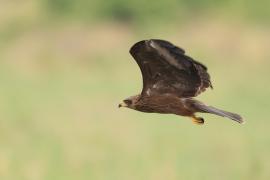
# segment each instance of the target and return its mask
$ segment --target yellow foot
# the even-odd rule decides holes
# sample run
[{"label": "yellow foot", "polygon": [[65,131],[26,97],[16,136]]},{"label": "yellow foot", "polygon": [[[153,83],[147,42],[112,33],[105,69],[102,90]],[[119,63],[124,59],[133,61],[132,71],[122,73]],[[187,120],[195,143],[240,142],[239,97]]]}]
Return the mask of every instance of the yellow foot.
[{"label": "yellow foot", "polygon": [[203,125],[204,123],[204,119],[200,117],[194,117],[196,116],[192,117],[192,122],[195,124],[199,125]]}]

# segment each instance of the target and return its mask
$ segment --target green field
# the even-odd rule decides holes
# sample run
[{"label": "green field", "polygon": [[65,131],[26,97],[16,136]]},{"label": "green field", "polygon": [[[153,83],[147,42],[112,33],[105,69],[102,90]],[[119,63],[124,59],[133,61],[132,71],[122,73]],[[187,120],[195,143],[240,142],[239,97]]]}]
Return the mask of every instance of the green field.
[{"label": "green field", "polygon": [[[155,5],[146,4],[142,1],[131,1],[131,5],[123,1],[115,0],[110,3],[95,0],[87,2],[83,1],[46,0],[38,1],[29,0],[23,3],[18,1],[0,1],[0,10],[3,14],[0,19],[0,180],[71,180],[75,179],[134,180],[217,180],[265,180],[270,179],[270,135],[269,131],[270,123],[268,116],[270,105],[270,86],[269,82],[270,72],[270,28],[265,19],[269,19],[270,15],[266,10],[268,0],[256,6],[250,1],[243,7],[240,0],[217,3],[211,6],[212,1],[172,1],[168,4],[158,0]],[[189,55],[207,65],[214,88],[197,97],[208,104],[230,111],[239,113],[246,119],[246,123],[242,125],[220,117],[202,114],[206,121],[204,126],[195,126],[188,118],[171,115],[148,114],[117,107],[118,103],[128,96],[141,92],[142,81],[139,69],[128,52],[130,47],[137,41],[151,38],[159,38],[168,40],[184,48]],[[151,11],[159,15],[154,16]]]}]

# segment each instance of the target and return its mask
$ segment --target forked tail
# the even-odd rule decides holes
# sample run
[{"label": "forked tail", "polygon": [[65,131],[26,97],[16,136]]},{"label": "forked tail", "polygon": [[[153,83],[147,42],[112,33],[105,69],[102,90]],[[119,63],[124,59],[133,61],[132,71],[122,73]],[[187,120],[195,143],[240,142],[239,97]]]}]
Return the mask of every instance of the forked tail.
[{"label": "forked tail", "polygon": [[242,117],[240,115],[233,113],[222,110],[219,109],[211,106],[209,106],[202,104],[196,104],[195,106],[203,112],[209,113],[224,117],[230,118],[230,119],[242,124],[243,122],[244,124],[244,121]]}]

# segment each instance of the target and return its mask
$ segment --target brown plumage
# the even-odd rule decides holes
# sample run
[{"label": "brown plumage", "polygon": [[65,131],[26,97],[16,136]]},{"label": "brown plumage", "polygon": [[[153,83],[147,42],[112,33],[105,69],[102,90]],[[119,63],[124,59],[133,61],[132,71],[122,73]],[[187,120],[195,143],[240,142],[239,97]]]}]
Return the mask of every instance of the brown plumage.
[{"label": "brown plumage", "polygon": [[196,112],[205,113],[209,113],[229,118],[240,123],[244,122],[240,115],[221,110],[204,104],[201,102],[192,98],[198,95],[210,87],[212,88],[210,77],[205,66],[186,55],[184,50],[167,41],[161,40],[154,39],[150,40],[145,40],[138,42],[130,48],[130,53],[136,61],[139,66],[142,73],[143,81],[143,86],[141,94],[127,98],[118,107],[125,107],[144,112],[153,113],[174,114],[184,116],[188,116],[192,118],[194,123],[203,124],[204,122],[203,118],[194,116]]}]

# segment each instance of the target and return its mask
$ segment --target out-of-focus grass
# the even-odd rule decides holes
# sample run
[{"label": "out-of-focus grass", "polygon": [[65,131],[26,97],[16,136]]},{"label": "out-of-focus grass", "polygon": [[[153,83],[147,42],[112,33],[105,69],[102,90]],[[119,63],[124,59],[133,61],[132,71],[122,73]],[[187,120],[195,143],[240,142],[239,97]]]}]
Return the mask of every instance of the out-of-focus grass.
[{"label": "out-of-focus grass", "polygon": [[[35,180],[52,179],[167,179],[269,179],[270,159],[268,155],[270,149],[268,112],[270,92],[269,78],[269,27],[250,25],[238,20],[229,21],[222,17],[211,18],[207,13],[204,17],[194,18],[184,24],[176,22],[168,26],[157,26],[152,22],[153,29],[134,24],[114,22],[99,24],[77,19],[70,12],[76,5],[67,8],[66,20],[61,21],[48,20],[48,15],[43,10],[49,7],[39,5],[40,1],[27,1],[24,5],[18,6],[13,1],[5,1],[5,6],[0,6],[1,11],[5,15],[0,17],[0,80],[1,84],[0,97],[0,179],[31,179]],[[209,90],[197,98],[209,104],[223,109],[240,113],[248,122],[242,126],[226,119],[209,115],[203,115],[207,123],[203,126],[194,126],[187,118],[170,115],[147,114],[125,109],[118,109],[117,104],[126,97],[140,92],[142,83],[139,69],[128,53],[129,48],[134,42],[148,38],[160,38],[169,40],[185,49],[188,54],[207,65],[212,76],[214,90]],[[63,3],[78,3],[71,0]],[[136,17],[144,16],[135,12]],[[139,17],[136,23],[142,23]],[[56,9],[56,15],[60,13]]]},{"label": "out-of-focus grass", "polygon": [[[137,66],[128,53],[129,47],[140,38],[133,35],[132,30],[127,28],[110,24],[91,28],[80,25],[44,29],[26,33],[9,44],[1,54],[2,61],[0,71],[2,86],[0,90],[1,143],[0,152],[0,175],[4,179],[146,179],[268,179],[270,175],[268,171],[270,167],[268,153],[270,149],[268,127],[269,88],[268,79],[269,52],[260,49],[247,51],[244,50],[254,43],[263,48],[270,42],[262,38],[269,32],[262,29],[260,32],[248,26],[235,29],[225,23],[221,26],[217,23],[210,23],[201,27],[201,32],[193,31],[193,24],[170,34],[159,33],[160,37],[170,40],[186,49],[187,53],[207,64],[213,80],[214,90],[209,90],[198,98],[210,104],[242,114],[247,120],[246,125],[239,125],[228,120],[205,114],[206,126],[194,126],[187,118],[170,115],[145,114],[125,109],[117,109],[117,103],[127,96],[140,92],[141,84],[141,76]],[[238,32],[233,36],[229,35]]]}]

